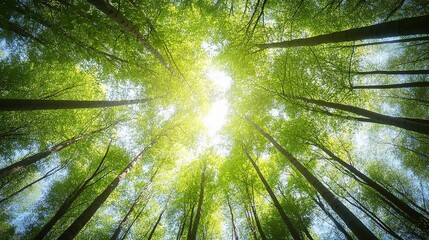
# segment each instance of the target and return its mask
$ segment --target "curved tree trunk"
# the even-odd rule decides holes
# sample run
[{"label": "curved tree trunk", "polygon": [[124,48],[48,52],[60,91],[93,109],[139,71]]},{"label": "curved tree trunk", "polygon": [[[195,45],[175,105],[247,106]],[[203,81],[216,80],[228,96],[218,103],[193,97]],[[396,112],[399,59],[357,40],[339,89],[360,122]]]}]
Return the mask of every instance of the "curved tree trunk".
[{"label": "curved tree trunk", "polygon": [[30,165],[35,163],[55,153],[91,135],[102,131],[109,128],[119,122],[114,123],[109,125],[87,133],[82,135],[76,136],[68,140],[62,142],[42,152],[40,152],[25,158],[20,161],[13,164],[0,170],[0,181],[7,176],[11,174],[19,171]]},{"label": "curved tree trunk", "polygon": [[429,87],[429,82],[423,81],[425,82],[415,82],[405,83],[395,84],[377,85],[358,86],[353,86],[352,89],[392,89],[405,88],[424,87]]},{"label": "curved tree trunk", "polygon": [[151,141],[151,143],[146,146],[115,178],[104,190],[103,192],[96,197],[93,201],[65,231],[61,235],[58,239],[70,239],[70,240],[74,239],[81,230],[92,217],[99,208],[116,188],[119,184],[126,176],[137,163],[141,158],[157,141],[159,136]]},{"label": "curved tree trunk", "polygon": [[412,131],[417,132],[424,134],[429,135],[429,124],[421,123],[428,121],[421,118],[421,121],[417,120],[408,120],[404,118],[397,117],[393,117],[381,114],[357,107],[343,104],[330,102],[322,100],[311,99],[302,97],[291,97],[309,103],[315,104],[321,106],[337,109],[352,113],[369,118],[378,123],[393,126]]},{"label": "curved tree trunk", "polygon": [[128,105],[144,103],[150,101],[151,99],[122,100],[118,101],[94,101],[72,100],[51,100],[29,99],[0,99],[0,111],[20,111],[43,110],[66,109],[98,108],[103,108],[108,107]]},{"label": "curved tree trunk", "polygon": [[290,162],[306,179],[316,190],[345,223],[356,236],[360,239],[366,240],[367,239],[377,239],[377,237],[355,216],[342,202],[338,200],[332,192],[326,187],[306,168],[292,155],[285,149],[280,145],[277,142],[274,138],[263,130],[255,123],[249,119],[247,119],[249,123],[267,139],[272,143],[277,150],[287,158]]},{"label": "curved tree trunk", "polygon": [[403,214],[413,223],[423,231],[429,235],[429,220],[422,214],[418,212],[403,201],[394,195],[389,191],[352,166],[333,154],[330,150],[325,147],[321,145],[315,145],[319,148],[324,152],[332,159],[338,163],[360,179],[368,186],[374,190],[385,200],[389,201],[391,206],[397,211],[401,214]]},{"label": "curved tree trunk", "polygon": [[296,229],[291,220],[286,214],[283,208],[272,190],[265,178],[262,174],[259,168],[249,154],[247,150],[248,149],[244,149],[246,155],[249,160],[252,164],[260,179],[264,185],[272,200],[282,219],[287,227],[289,231],[289,232],[295,240],[298,240],[303,239],[302,238],[298,230]]},{"label": "curved tree trunk", "polygon": [[274,48],[286,48],[302,46],[310,46],[328,43],[334,43],[370,39],[375,39],[399,36],[403,36],[419,34],[425,34],[429,33],[429,15],[424,15],[424,16],[408,18],[363,27],[350,29],[312,37],[279,42],[256,45],[261,49]]},{"label": "curved tree trunk", "polygon": [[123,31],[132,36],[136,38],[160,63],[169,71],[173,74],[175,74],[174,70],[169,66],[161,54],[144,38],[143,34],[139,31],[138,27],[124,16],[119,10],[114,7],[106,0],[86,0],[94,6],[117,24]]}]

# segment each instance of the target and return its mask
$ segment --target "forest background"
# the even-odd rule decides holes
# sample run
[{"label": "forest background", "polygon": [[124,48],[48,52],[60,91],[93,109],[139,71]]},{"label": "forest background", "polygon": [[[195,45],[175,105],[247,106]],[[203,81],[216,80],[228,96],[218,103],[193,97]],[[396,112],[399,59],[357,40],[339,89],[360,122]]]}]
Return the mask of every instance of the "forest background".
[{"label": "forest background", "polygon": [[0,2],[0,232],[3,239],[349,239],[426,239],[429,234],[429,80],[429,2],[422,0],[371,1],[315,0],[280,1],[276,0],[215,1],[207,0],[166,1],[162,0],[90,0],[86,1],[52,0],[23,1],[6,0]]}]

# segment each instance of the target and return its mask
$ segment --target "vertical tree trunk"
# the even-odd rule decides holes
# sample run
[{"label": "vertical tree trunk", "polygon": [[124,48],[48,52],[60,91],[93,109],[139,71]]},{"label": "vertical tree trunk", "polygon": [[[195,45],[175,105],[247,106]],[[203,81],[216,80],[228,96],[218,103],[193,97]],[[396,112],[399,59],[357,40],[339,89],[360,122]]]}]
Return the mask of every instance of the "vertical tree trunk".
[{"label": "vertical tree trunk", "polygon": [[424,87],[429,87],[429,82],[411,82],[407,83],[393,84],[379,85],[375,85],[357,86],[352,86],[352,89],[392,89],[405,88]]},{"label": "vertical tree trunk", "polygon": [[294,98],[309,103],[315,104],[321,106],[337,109],[363,116],[367,117],[372,120],[381,124],[399,127],[400,128],[424,134],[429,135],[429,124],[425,124],[426,120],[420,119],[423,121],[415,120],[410,120],[403,118],[397,117],[393,117],[381,114],[357,107],[343,104],[330,102],[322,100],[311,99],[302,97],[292,97]]},{"label": "vertical tree trunk", "polygon": [[421,34],[425,34],[429,33],[429,15],[424,15],[424,16],[408,18],[372,25],[364,27],[350,29],[312,37],[287,41],[273,43],[261,44],[257,45],[260,49],[273,48],[286,48],[302,46],[310,46],[328,43],[334,43],[370,39],[376,39],[389,37],[402,36]]},{"label": "vertical tree trunk", "polygon": [[229,197],[227,194],[226,198],[227,196],[227,202],[231,217],[232,231],[233,229],[232,237],[236,239],[234,240],[239,240],[239,239],[236,226],[235,223],[233,210],[229,199]]},{"label": "vertical tree trunk", "polygon": [[11,174],[19,171],[26,167],[39,161],[51,155],[52,154],[56,153],[65,148],[91,135],[105,130],[118,123],[119,122],[114,123],[106,126],[90,132],[80,135],[74,137],[68,140],[62,142],[42,152],[40,152],[25,158],[20,161],[13,164],[0,170],[0,181],[7,176]]},{"label": "vertical tree trunk", "polygon": [[136,38],[159,62],[169,71],[173,74],[175,74],[174,70],[169,66],[161,54],[144,38],[143,34],[139,31],[138,27],[124,16],[119,10],[114,7],[106,0],[86,0],[94,6],[117,24],[123,31],[132,36]]},{"label": "vertical tree trunk", "polygon": [[43,110],[66,109],[98,108],[103,108],[108,107],[128,105],[144,103],[150,101],[151,99],[122,100],[118,101],[94,101],[72,100],[51,100],[29,99],[0,99],[0,111],[20,111]]},{"label": "vertical tree trunk", "polygon": [[290,162],[306,179],[309,182],[331,207],[345,223],[356,236],[360,239],[366,240],[367,239],[378,239],[356,216],[340,201],[336,198],[334,194],[327,189],[311,172],[307,169],[292,155],[285,149],[277,143],[277,141],[270,135],[263,130],[255,123],[249,119],[247,119],[250,124],[258,131],[268,140],[272,143],[277,150],[287,158]]},{"label": "vertical tree trunk", "polygon": [[282,219],[287,227],[289,231],[289,232],[295,240],[298,240],[302,239],[301,235],[300,234],[293,224],[291,220],[286,214],[284,210],[265,178],[262,174],[255,162],[251,157],[246,149],[243,147],[244,150],[247,157],[253,166],[258,175],[260,179],[264,185],[272,200]]},{"label": "vertical tree trunk", "polygon": [[80,184],[77,187],[74,191],[69,194],[63,203],[52,218],[44,225],[39,233],[35,236],[34,240],[41,240],[46,237],[46,236],[52,228],[67,212],[73,203],[87,187],[91,186],[90,183],[94,178],[102,172],[101,168],[102,168],[111,145],[111,142],[110,142],[104,155],[102,159],[98,165],[96,169],[90,177],[85,180]]},{"label": "vertical tree trunk", "polygon": [[254,218],[257,229],[262,240],[267,240],[267,238],[260,222],[258,215],[255,208],[255,206],[252,202],[251,207],[251,212]]},{"label": "vertical tree trunk", "polygon": [[58,239],[70,239],[70,240],[74,239],[81,230],[92,217],[99,208],[116,188],[119,184],[126,176],[137,163],[141,158],[157,141],[160,137],[157,137],[150,142],[115,178],[104,190],[101,194],[99,194],[87,208],[80,215],[62,234]]},{"label": "vertical tree trunk", "polygon": [[190,240],[195,240],[196,238],[199,222],[201,218],[202,212],[202,206],[204,198],[205,180],[206,164],[203,168],[202,173],[200,186],[199,201],[198,199],[197,211],[196,211],[194,223],[193,222],[191,232],[187,239]]},{"label": "vertical tree trunk", "polygon": [[332,159],[338,163],[360,179],[369,187],[376,191],[383,199],[388,201],[393,204],[388,204],[391,206],[397,211],[401,214],[404,214],[407,218],[407,219],[413,223],[423,231],[429,235],[429,220],[422,214],[418,212],[393,194],[382,186],[377,183],[351,165],[347,163],[334,154],[327,148],[321,145],[315,145],[319,148],[324,152]]}]

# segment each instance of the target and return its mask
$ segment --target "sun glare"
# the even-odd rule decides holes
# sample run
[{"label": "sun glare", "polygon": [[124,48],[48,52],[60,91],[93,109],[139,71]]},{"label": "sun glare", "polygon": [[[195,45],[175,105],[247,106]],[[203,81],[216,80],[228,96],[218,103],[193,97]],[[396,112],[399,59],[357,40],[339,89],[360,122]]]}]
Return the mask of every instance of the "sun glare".
[{"label": "sun glare", "polygon": [[210,136],[214,136],[226,122],[226,116],[228,109],[228,102],[224,98],[213,103],[212,107],[208,114],[204,117],[203,121],[208,130],[208,132]]},{"label": "sun glare", "polygon": [[[214,136],[222,127],[226,121],[226,117],[228,110],[228,102],[223,94],[217,98],[214,102],[209,112],[203,119],[203,121],[208,130],[209,136]],[[222,93],[226,93],[230,87],[232,83],[232,79],[225,72],[213,69],[209,69],[206,73],[208,77]]]}]

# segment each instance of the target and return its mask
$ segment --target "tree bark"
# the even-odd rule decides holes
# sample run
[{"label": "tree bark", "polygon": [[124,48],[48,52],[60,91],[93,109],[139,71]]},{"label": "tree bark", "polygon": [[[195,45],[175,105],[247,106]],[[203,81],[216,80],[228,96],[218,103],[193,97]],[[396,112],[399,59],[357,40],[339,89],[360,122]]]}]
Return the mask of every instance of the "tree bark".
[{"label": "tree bark", "polygon": [[159,136],[150,142],[122,171],[115,178],[103,191],[103,192],[96,197],[93,201],[80,215],[62,234],[58,239],[70,239],[70,240],[74,239],[81,230],[92,217],[99,208],[116,188],[119,184],[126,176],[132,169],[147,151],[156,143],[159,138]]},{"label": "tree bark", "polygon": [[332,159],[338,163],[360,179],[369,187],[376,191],[383,199],[388,201],[393,204],[392,206],[397,212],[401,214],[405,214],[408,220],[415,224],[416,226],[429,235],[429,220],[422,214],[418,212],[403,201],[397,197],[389,191],[377,183],[351,165],[347,163],[334,154],[327,148],[321,145],[315,145],[319,148],[324,152]]},{"label": "tree bark", "polygon": [[[392,71],[382,70],[379,70],[375,71],[357,72],[351,72],[358,75],[376,75],[374,74],[381,75],[420,75],[429,74],[429,70],[400,70]],[[426,84],[425,86],[427,86],[427,81]]]},{"label": "tree bark", "polygon": [[359,86],[352,86],[352,89],[392,89],[405,88],[424,87],[429,87],[429,82],[412,82],[408,83],[392,84],[379,85],[375,85]]},{"label": "tree bark", "polygon": [[204,166],[202,172],[200,187],[199,199],[198,201],[197,210],[195,216],[194,223],[192,224],[191,233],[189,234],[187,239],[190,240],[195,240],[196,238],[199,222],[201,218],[202,212],[202,206],[204,198],[205,182],[205,178],[206,166]]},{"label": "tree bark", "polygon": [[41,240],[46,237],[46,236],[52,228],[67,212],[76,199],[81,195],[81,193],[94,183],[90,184],[90,182],[104,170],[101,169],[104,163],[110,148],[112,142],[110,142],[104,155],[102,159],[98,165],[96,169],[90,177],[85,180],[80,184],[77,187],[74,191],[69,194],[63,203],[52,218],[43,227],[39,233],[35,236],[34,240]]},{"label": "tree bark", "polygon": [[125,32],[130,35],[134,37],[165,67],[170,73],[175,74],[174,70],[169,66],[161,54],[144,38],[143,34],[139,31],[138,27],[123,15],[119,10],[114,7],[106,0],[86,0],[91,4],[106,15],[106,16],[112,20]]},{"label": "tree bark", "polygon": [[262,227],[258,216],[255,208],[255,206],[252,202],[251,207],[251,212],[253,215],[256,225],[257,229],[262,240],[267,240],[267,238],[264,232]]},{"label": "tree bark", "polygon": [[404,36],[429,33],[429,15],[424,15],[424,16],[408,18],[376,24],[364,27],[350,29],[312,37],[279,42],[256,45],[261,49],[274,48],[286,48],[302,46],[311,46],[328,43],[334,43],[370,39],[375,39],[399,36]]},{"label": "tree bark", "polygon": [[66,109],[98,108],[101,108],[126,105],[139,104],[147,102],[153,99],[122,100],[118,101],[93,101],[71,100],[51,100],[29,99],[0,99],[0,111],[20,111],[43,110]]},{"label": "tree bark", "polygon": [[397,117],[393,117],[381,114],[357,107],[343,104],[330,102],[322,100],[311,99],[302,97],[291,97],[309,103],[315,104],[321,106],[337,109],[352,113],[369,118],[370,119],[381,124],[393,126],[412,131],[424,134],[429,135],[429,124],[422,123],[421,121],[426,122],[427,121],[423,119],[419,120],[413,120],[411,121],[403,118]]},{"label": "tree bark", "polygon": [[287,227],[289,231],[289,232],[295,240],[298,240],[303,239],[302,238],[298,230],[296,229],[291,220],[287,215],[284,210],[274,193],[263,175],[262,174],[259,168],[251,157],[247,150],[243,147],[244,150],[247,157],[252,164],[260,179],[264,185],[272,200],[282,219]]},{"label": "tree bark", "polygon": [[416,37],[414,38],[410,38],[394,40],[387,41],[383,41],[368,43],[358,44],[346,46],[342,46],[345,47],[361,47],[365,46],[378,45],[396,43],[406,42],[421,41],[428,41],[429,39],[429,37]]},{"label": "tree bark", "polygon": [[247,117],[248,122],[259,132],[268,140],[273,144],[276,149],[288,159],[293,166],[297,169],[325,200],[344,222],[356,236],[360,239],[377,239],[377,237],[355,216],[342,202],[338,200],[332,192],[326,187],[306,168],[292,155],[278,143],[274,138],[259,127],[258,125],[248,118]]},{"label": "tree bark", "polygon": [[90,132],[82,135],[76,136],[68,140],[62,142],[44,151],[35,154],[25,158],[20,161],[13,164],[0,170],[0,181],[10,174],[17,172],[32,164],[33,164],[51,155],[52,154],[56,153],[65,148],[91,135],[102,131],[109,128],[119,122],[114,123],[109,125]]}]

